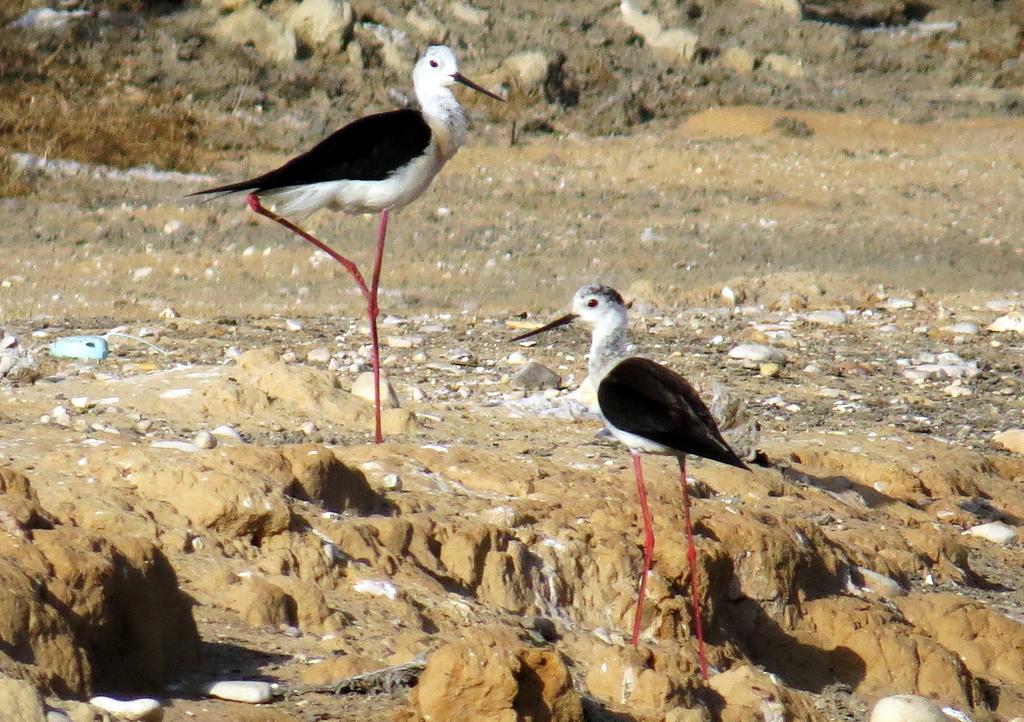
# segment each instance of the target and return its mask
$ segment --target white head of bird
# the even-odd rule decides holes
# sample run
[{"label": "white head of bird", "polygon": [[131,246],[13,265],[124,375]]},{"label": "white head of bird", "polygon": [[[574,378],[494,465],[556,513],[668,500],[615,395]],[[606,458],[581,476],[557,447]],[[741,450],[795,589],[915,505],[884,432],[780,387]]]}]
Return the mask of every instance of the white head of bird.
[{"label": "white head of bird", "polygon": [[519,336],[515,340],[521,340],[570,323],[578,319],[592,327],[592,338],[588,368],[591,379],[596,383],[619,361],[627,356],[628,336],[628,323],[627,306],[622,297],[615,289],[604,285],[587,285],[577,290],[573,297],[572,312],[539,328]]},{"label": "white head of bird", "polygon": [[504,100],[499,96],[467,78],[459,72],[457,60],[453,51],[448,46],[437,45],[428,47],[416,64],[413,71],[414,89],[422,111],[427,115],[443,122],[452,136],[456,148],[463,142],[466,130],[465,118],[457,100],[450,89],[452,85],[458,83],[498,100]]}]

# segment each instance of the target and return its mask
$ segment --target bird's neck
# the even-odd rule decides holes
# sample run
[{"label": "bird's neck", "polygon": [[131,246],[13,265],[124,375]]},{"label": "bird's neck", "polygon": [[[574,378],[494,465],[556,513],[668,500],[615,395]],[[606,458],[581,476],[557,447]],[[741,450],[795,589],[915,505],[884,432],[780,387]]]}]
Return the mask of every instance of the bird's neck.
[{"label": "bird's neck", "polygon": [[443,155],[447,158],[452,156],[464,142],[467,130],[467,126],[465,116],[454,94],[447,88],[438,88],[434,87],[428,92],[423,92],[417,87],[417,95],[421,106],[421,110],[431,124],[438,136],[438,145]]},{"label": "bird's neck", "polygon": [[624,317],[609,317],[594,325],[588,367],[589,374],[596,384],[616,363],[627,355],[628,335],[628,323]]}]

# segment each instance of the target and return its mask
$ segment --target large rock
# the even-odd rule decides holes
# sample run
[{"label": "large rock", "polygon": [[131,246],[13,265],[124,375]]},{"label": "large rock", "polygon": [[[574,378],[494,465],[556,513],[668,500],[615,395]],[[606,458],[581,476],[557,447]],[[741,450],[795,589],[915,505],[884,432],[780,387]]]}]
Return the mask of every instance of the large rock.
[{"label": "large rock", "polygon": [[[159,688],[193,666],[197,658],[199,641],[188,598],[179,590],[176,575],[163,553],[148,541],[130,537],[96,535],[86,530],[44,521],[30,488],[20,477],[17,483],[28,511],[17,515],[22,518],[40,515],[36,523],[25,528],[23,538],[0,534],[0,670],[31,681],[40,688],[61,696],[86,696],[96,684],[107,690],[139,691]],[[10,508],[11,496],[3,493],[4,503]]]},{"label": "large rock", "polygon": [[911,624],[947,649],[957,654],[971,673],[992,682],[1014,685],[1024,685],[1024,626],[981,603],[973,602],[958,594],[948,593],[913,594],[905,598],[894,600],[900,611]]},{"label": "large rock", "polygon": [[30,684],[22,680],[0,677],[0,719],[9,720],[13,722],[46,722],[47,716],[42,698],[37,690]]},{"label": "large rock", "polygon": [[541,722],[584,722],[582,705],[566,666],[557,653],[549,650],[526,648],[509,633],[476,629],[471,640],[443,645],[432,653],[413,693],[410,720],[438,722],[461,722],[465,720],[486,720],[496,722],[514,722],[525,719]]},{"label": "large rock", "polygon": [[283,16],[284,24],[293,31],[296,36],[309,46],[316,48],[323,48],[329,51],[340,51],[351,32],[354,20],[354,16],[351,4],[344,0],[304,0],[292,7]]},{"label": "large rock", "polygon": [[297,51],[297,44],[295,34],[291,29],[263,12],[253,5],[247,5],[218,20],[212,28],[212,34],[222,42],[239,45],[248,45],[268,59],[275,62],[287,62],[295,59]]}]

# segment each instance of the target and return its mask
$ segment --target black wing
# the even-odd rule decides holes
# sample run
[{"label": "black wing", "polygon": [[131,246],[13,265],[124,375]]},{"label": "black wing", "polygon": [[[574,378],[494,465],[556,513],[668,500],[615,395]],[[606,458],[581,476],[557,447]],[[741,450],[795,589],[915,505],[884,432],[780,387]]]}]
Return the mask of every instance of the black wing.
[{"label": "black wing", "polygon": [[352,180],[375,181],[383,180],[415,158],[423,154],[431,140],[431,130],[419,110],[403,109],[363,117],[336,131],[307,152],[294,158],[275,170],[254,178],[189,194],[194,195],[252,190],[263,191],[297,185],[303,185],[335,180]]},{"label": "black wing", "polygon": [[602,380],[597,391],[599,406],[604,417],[616,428],[654,441],[677,451],[698,456],[742,468],[748,468],[724,440],[712,415],[691,384],[675,372],[648,359],[633,357],[618,363]]}]

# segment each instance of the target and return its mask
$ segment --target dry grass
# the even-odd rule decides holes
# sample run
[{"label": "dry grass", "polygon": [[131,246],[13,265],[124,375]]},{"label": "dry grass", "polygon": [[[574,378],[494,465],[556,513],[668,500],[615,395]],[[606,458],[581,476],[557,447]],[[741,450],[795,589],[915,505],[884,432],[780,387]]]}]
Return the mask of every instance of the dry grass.
[{"label": "dry grass", "polygon": [[145,164],[180,170],[191,170],[195,168],[194,145],[198,124],[182,102],[170,95],[143,91],[126,86],[75,60],[71,42],[60,41],[53,45],[29,45],[18,33],[0,29],[0,153],[17,151],[123,167]]}]

